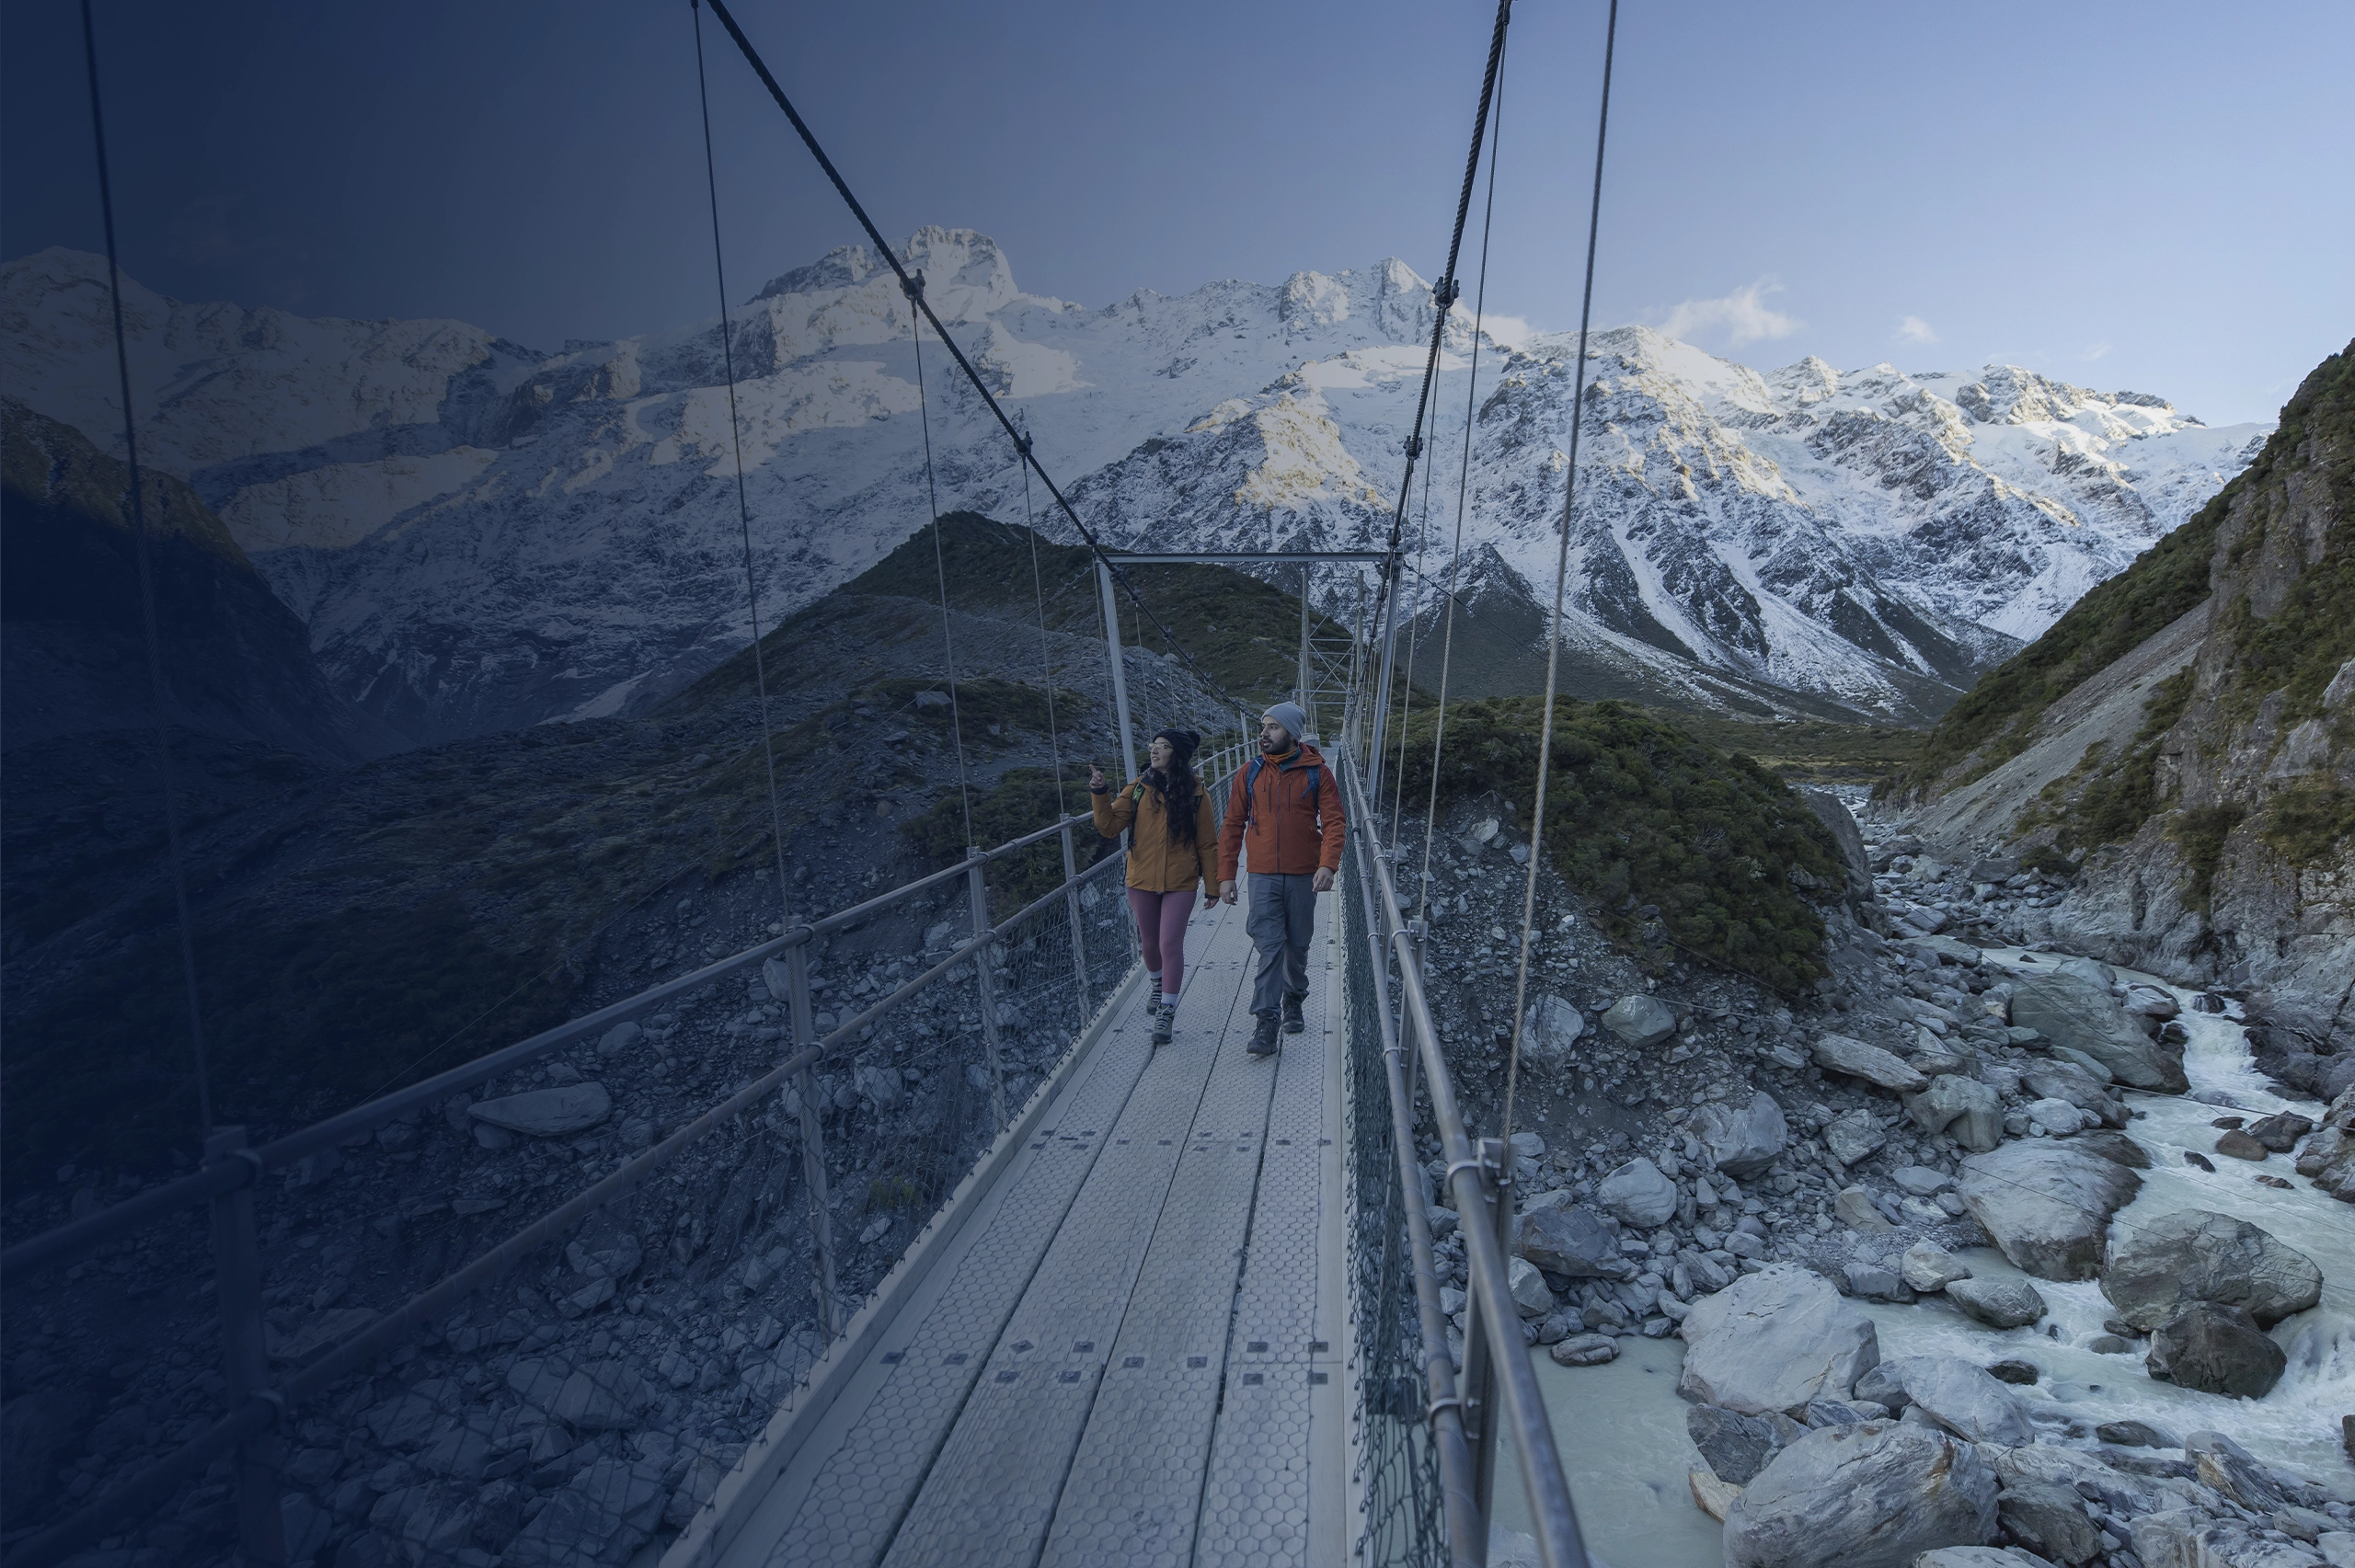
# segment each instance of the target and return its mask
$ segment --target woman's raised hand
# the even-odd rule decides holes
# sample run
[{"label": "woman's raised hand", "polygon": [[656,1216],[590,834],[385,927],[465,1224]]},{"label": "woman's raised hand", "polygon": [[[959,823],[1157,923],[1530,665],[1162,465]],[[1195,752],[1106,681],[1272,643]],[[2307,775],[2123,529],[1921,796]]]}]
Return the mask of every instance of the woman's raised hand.
[{"label": "woman's raised hand", "polygon": [[1106,777],[1100,766],[1090,765],[1089,787],[1092,792],[1102,793],[1108,788]]}]

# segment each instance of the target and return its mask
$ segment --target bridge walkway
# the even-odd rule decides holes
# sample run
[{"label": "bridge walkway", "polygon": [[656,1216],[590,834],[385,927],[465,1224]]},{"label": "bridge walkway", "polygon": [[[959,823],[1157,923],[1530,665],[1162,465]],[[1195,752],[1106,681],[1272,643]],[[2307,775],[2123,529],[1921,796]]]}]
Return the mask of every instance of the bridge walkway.
[{"label": "bridge walkway", "polygon": [[1154,1049],[1143,989],[1132,989],[1078,1060],[1034,1133],[1010,1152],[954,1234],[760,1497],[738,1500],[741,1521],[717,1559],[726,1568],[1157,1564],[1338,1565],[1347,1549],[1346,1278],[1337,959],[1330,894],[1319,899],[1306,1029],[1270,1060],[1248,1056],[1251,950],[1242,907],[1199,910],[1187,936],[1191,965],[1172,1045]]}]

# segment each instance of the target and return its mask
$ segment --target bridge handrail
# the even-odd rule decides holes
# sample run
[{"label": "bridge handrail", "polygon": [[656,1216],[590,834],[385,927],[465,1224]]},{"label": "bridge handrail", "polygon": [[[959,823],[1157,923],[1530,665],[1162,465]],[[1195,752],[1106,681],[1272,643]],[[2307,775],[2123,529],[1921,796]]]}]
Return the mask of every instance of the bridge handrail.
[{"label": "bridge handrail", "polygon": [[[1587,1561],[1566,1476],[1510,1288],[1509,1263],[1499,1230],[1512,1215],[1511,1162],[1497,1139],[1474,1142],[1465,1127],[1440,1037],[1423,990],[1416,935],[1403,913],[1350,745],[1342,746],[1340,773],[1351,818],[1363,900],[1369,905],[1366,937],[1379,1002],[1396,1152],[1412,1248],[1414,1282],[1426,1343],[1430,1403],[1452,1553],[1457,1563],[1484,1563],[1489,1526],[1476,1471],[1493,1469],[1497,1436],[1511,1433],[1542,1558],[1547,1568],[1584,1568]],[[1457,1385],[1438,1325],[1443,1322],[1413,1133],[1415,1112],[1403,1036],[1410,1036],[1447,1164],[1446,1190],[1457,1200],[1471,1303],[1463,1386]],[[1492,1386],[1502,1423],[1465,1404],[1480,1402],[1480,1385]],[[1399,982],[1395,1016],[1385,978],[1394,957]],[[1476,1466],[1468,1441],[1484,1439],[1487,1451]]]},{"label": "bridge handrail", "polygon": [[[6,1568],[39,1568],[119,1528],[125,1515],[161,1501],[220,1456],[267,1432],[296,1406],[370,1365],[528,1254],[550,1244],[591,1212],[630,1192],[704,1136],[752,1106],[967,963],[988,964],[988,946],[1124,861],[1111,854],[1069,876],[1011,916],[967,937],[934,964],[754,1079],[663,1139],[272,1386],[258,1388],[211,1425],[141,1472],[95,1494],[80,1508],[10,1548]],[[0,1284],[22,1268],[50,1265],[180,1209],[258,1181],[261,1173],[420,1104],[580,1038],[659,1001],[724,977],[825,932],[855,924],[914,891],[1075,828],[1093,817],[1074,816],[818,921],[410,1088],[379,1098],[257,1150],[237,1149],[197,1173],[26,1242],[0,1255]],[[1218,748],[1207,759],[1205,789],[1212,788],[1239,764],[1243,746]]]},{"label": "bridge handrail", "polygon": [[[821,936],[855,927],[904,898],[1063,833],[1093,823],[1090,814],[1076,814],[828,915],[797,924],[780,935],[403,1089],[396,1090],[262,1145],[17,1243],[0,1253],[0,1279],[65,1265],[180,1209],[204,1203],[404,1115],[594,1036],[684,994],[734,975]],[[1211,754],[1214,765],[1241,749],[1230,745]]]}]

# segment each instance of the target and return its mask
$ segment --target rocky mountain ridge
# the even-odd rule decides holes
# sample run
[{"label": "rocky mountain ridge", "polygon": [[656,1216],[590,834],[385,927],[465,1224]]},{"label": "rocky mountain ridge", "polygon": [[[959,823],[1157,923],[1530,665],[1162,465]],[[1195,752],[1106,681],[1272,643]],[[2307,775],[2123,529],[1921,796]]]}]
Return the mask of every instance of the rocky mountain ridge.
[{"label": "rocky mountain ridge", "polygon": [[[224,304],[189,305],[126,285],[144,450],[211,503],[310,635],[338,690],[419,740],[644,709],[740,647],[749,627],[717,321],[541,355],[459,323],[310,320]],[[2006,365],[1974,373],[1841,372],[1812,360],[1764,376],[1637,326],[1602,334],[1591,346],[1570,641],[1589,687],[1713,709],[1920,719],[2180,520],[2245,462],[2257,429],[2210,429],[2147,394],[2097,394]],[[940,312],[1093,522],[1115,542],[1166,547],[1362,546],[1385,537],[1432,308],[1430,287],[1399,261],[1269,285],[1223,280],[1174,299],[1144,291],[1100,310],[1022,292],[995,243],[971,231],[924,228],[902,247]],[[770,620],[879,559],[924,498],[915,349],[895,280],[856,246],[777,276],[732,317],[762,600]],[[1486,608],[1467,629],[1495,692],[1528,686],[1549,595],[1575,345],[1559,335],[1480,332],[1465,540]],[[115,422],[101,261],[56,249],[12,261],[0,275],[9,392],[100,441]],[[935,348],[924,364],[941,505],[1054,525],[1023,487],[1003,435]],[[1461,303],[1451,314],[1430,475],[1462,441],[1474,324]],[[1436,578],[1453,528],[1443,481],[1414,499],[1409,543]],[[1338,578],[1324,589],[1337,611],[1355,593]],[[1416,596],[1428,632],[1437,582]]]}]

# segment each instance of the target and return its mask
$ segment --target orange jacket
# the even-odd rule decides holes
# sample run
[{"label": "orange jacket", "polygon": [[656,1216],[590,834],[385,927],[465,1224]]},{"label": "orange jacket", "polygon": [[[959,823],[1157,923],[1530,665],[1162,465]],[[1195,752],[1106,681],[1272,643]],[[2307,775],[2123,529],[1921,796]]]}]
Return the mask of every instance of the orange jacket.
[{"label": "orange jacket", "polygon": [[1239,864],[1246,848],[1253,872],[1305,875],[1320,868],[1338,872],[1347,824],[1338,782],[1315,748],[1303,743],[1283,758],[1260,757],[1236,770],[1219,841],[1219,876],[1222,881],[1236,879]]},{"label": "orange jacket", "polygon": [[1121,789],[1090,795],[1096,830],[1108,840],[1133,825],[1136,830],[1126,865],[1127,887],[1160,893],[1185,892],[1203,882],[1206,895],[1215,897],[1218,840],[1214,809],[1205,789],[1197,791],[1194,842],[1174,842],[1169,832],[1166,810],[1160,793],[1139,778]]}]

